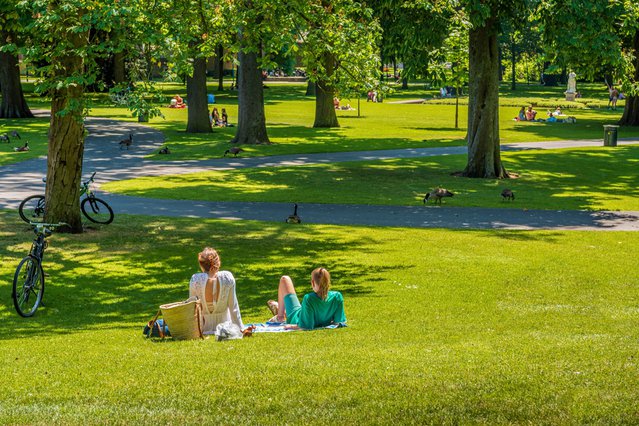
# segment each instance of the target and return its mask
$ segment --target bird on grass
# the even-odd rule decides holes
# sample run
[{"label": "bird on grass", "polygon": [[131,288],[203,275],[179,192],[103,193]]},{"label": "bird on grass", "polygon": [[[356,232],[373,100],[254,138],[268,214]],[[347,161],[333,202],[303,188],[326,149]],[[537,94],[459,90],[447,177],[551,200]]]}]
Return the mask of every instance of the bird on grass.
[{"label": "bird on grass", "polygon": [[161,149],[160,148],[159,154],[170,154],[171,152],[168,147],[169,146],[166,146]]},{"label": "bird on grass", "polygon": [[0,135],[0,141],[8,143],[10,143],[10,139],[8,135],[9,134],[2,134],[4,135]]},{"label": "bird on grass", "polygon": [[432,191],[426,194],[423,200],[423,203],[426,204],[430,197],[433,197],[436,205],[439,201],[440,206],[442,202],[442,198],[447,197],[451,197],[455,194],[451,192],[446,189],[438,187]]},{"label": "bird on grass", "polygon": [[289,215],[286,220],[285,222],[287,223],[294,224],[299,224],[302,222],[300,217],[299,217],[297,213],[298,211],[298,206],[295,202],[294,207],[294,209],[293,214]]},{"label": "bird on grass", "polygon": [[14,151],[19,152],[25,152],[30,150],[29,146],[28,141],[26,141],[24,146],[20,147],[14,147]]},{"label": "bird on grass", "polygon": [[515,197],[515,196],[514,192],[510,189],[504,189],[501,193],[501,195],[505,201],[506,200],[514,201]]},{"label": "bird on grass", "polygon": [[227,154],[233,154],[235,158],[240,153],[245,151],[241,148],[237,147],[233,147],[225,151],[223,157],[226,157]]},{"label": "bird on grass", "polygon": [[125,146],[127,150],[128,150],[130,146],[131,146],[133,142],[133,138],[132,133],[130,133],[128,138],[126,139],[124,139],[119,142],[120,148],[120,150],[124,149]]},{"label": "bird on grass", "polygon": [[11,133],[12,136],[18,139],[21,139],[21,137],[19,133],[15,130],[14,129]]}]

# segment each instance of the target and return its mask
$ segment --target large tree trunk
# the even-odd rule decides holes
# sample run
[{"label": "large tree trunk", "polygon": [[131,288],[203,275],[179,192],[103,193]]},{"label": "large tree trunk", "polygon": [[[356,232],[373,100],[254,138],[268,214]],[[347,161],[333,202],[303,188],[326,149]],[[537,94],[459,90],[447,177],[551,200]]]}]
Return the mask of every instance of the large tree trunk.
[{"label": "large tree trunk", "polygon": [[468,177],[491,178],[503,178],[509,177],[501,162],[500,153],[498,100],[499,76],[499,59],[497,35],[497,23],[495,18],[488,19],[484,26],[471,30],[469,36],[469,58],[470,72],[468,118],[468,162],[463,174]]},{"label": "large tree trunk", "polygon": [[512,68],[511,83],[511,90],[516,90],[516,48],[514,37],[511,35],[510,45],[511,49],[511,64]]},{"label": "large tree trunk", "polygon": [[114,64],[114,80],[115,84],[120,84],[124,83],[127,79],[125,63],[125,54],[126,53],[122,52],[115,53],[113,58]]},{"label": "large tree trunk", "polygon": [[223,85],[224,77],[224,47],[220,44],[218,47],[217,60],[218,58],[218,91],[223,91],[224,89],[224,83]]},{"label": "large tree trunk", "polygon": [[265,120],[263,86],[261,71],[257,65],[257,52],[246,53],[241,50],[238,55],[241,71],[238,75],[238,126],[236,134],[231,142],[241,144],[270,144],[266,128]]},{"label": "large tree trunk", "polygon": [[200,57],[194,59],[193,66],[193,75],[186,78],[187,99],[188,107],[188,117],[186,133],[207,133],[212,131],[211,125],[208,112],[208,105],[206,79],[206,58]]},{"label": "large tree trunk", "polygon": [[318,80],[316,84],[316,103],[314,128],[324,128],[339,127],[334,105],[333,100],[335,96],[335,92],[334,88],[328,79],[332,76],[335,71],[336,64],[334,55],[326,52],[323,56],[323,64],[325,69],[327,80]]},{"label": "large tree trunk", "polygon": [[[79,196],[84,148],[83,99],[84,88],[81,84],[53,90],[49,136],[49,143],[47,161],[47,178],[45,196],[46,209],[44,221],[50,223],[65,222],[70,225],[71,232],[78,233],[82,232],[82,225],[80,213]],[[70,55],[51,63],[60,77],[78,75],[84,71],[83,57]],[[87,43],[88,34],[73,34],[69,36],[73,46],[79,48]],[[68,108],[72,113],[62,115],[58,113]]]},{"label": "large tree trunk", "polygon": [[[25,100],[20,80],[19,64],[17,56],[8,52],[0,52],[0,88],[2,96],[0,107],[0,118],[33,118],[33,115],[28,106]],[[5,35],[0,40],[6,40]]]},{"label": "large tree trunk", "polygon": [[[619,122],[620,125],[633,126],[639,126],[639,94],[635,94],[627,97],[622,118]],[[636,31],[634,38],[634,49],[635,53],[634,68],[635,66],[634,75],[634,82],[639,82],[639,31]]]},{"label": "large tree trunk", "polygon": [[306,89],[305,96],[316,96],[316,85],[313,81],[309,80],[308,80]]}]

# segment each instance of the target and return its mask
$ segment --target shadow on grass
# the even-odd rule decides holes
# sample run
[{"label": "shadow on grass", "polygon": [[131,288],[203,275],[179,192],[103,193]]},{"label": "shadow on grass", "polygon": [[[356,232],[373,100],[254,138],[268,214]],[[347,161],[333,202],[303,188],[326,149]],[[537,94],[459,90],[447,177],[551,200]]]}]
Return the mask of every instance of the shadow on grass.
[{"label": "shadow on grass", "polygon": [[[183,300],[188,297],[188,283],[192,274],[198,272],[197,254],[206,244],[219,248],[223,268],[232,271],[237,280],[237,295],[244,319],[251,317],[263,320],[270,317],[265,301],[277,297],[277,285],[282,274],[293,277],[300,296],[310,291],[309,277],[312,269],[320,265],[330,269],[335,289],[343,292],[347,300],[375,293],[374,287],[368,284],[369,278],[396,267],[392,264],[371,267],[350,259],[347,254],[351,251],[365,252],[372,245],[370,238],[349,236],[336,241],[331,230],[249,222],[198,221],[179,219],[149,219],[129,217],[126,224],[121,223],[75,236],[56,234],[50,238],[51,247],[45,254],[44,268],[48,275],[44,299],[45,305],[31,318],[21,318],[15,313],[10,297],[10,290],[5,286],[0,315],[7,329],[0,339],[70,333],[83,330],[121,328],[137,323],[142,327],[156,312],[160,304]],[[7,284],[11,284],[13,268],[27,251],[32,232],[10,220],[11,225],[0,226],[6,246],[0,248],[0,255],[6,260],[2,270]],[[0,212],[4,223],[11,212]]]}]

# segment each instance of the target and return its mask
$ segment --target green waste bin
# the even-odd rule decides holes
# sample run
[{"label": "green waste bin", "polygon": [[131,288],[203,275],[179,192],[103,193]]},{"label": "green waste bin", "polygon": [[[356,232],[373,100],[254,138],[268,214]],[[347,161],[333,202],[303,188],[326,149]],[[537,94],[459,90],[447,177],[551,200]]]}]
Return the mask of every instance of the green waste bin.
[{"label": "green waste bin", "polygon": [[618,130],[619,126],[615,125],[604,125],[604,146],[610,146],[612,147],[617,146]]}]

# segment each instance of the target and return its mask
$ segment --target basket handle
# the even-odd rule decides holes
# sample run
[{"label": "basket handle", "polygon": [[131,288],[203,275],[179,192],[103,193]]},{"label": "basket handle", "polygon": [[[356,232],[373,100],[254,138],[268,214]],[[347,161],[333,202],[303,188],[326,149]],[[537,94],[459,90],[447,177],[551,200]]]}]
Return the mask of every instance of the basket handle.
[{"label": "basket handle", "polygon": [[196,303],[196,308],[195,313],[199,336],[202,340],[203,334],[201,326],[202,314],[201,309],[201,302],[198,300]]},{"label": "basket handle", "polygon": [[[158,311],[154,318],[148,323],[149,327],[149,333],[147,334],[147,338],[151,337],[153,329],[162,310],[158,310]],[[164,339],[165,337],[163,329],[163,327],[158,327],[159,335],[160,333],[160,338]]]}]

